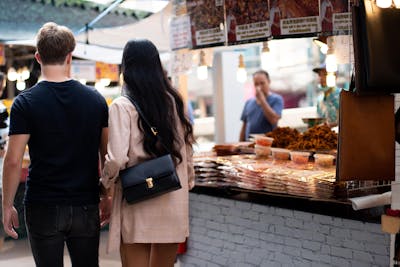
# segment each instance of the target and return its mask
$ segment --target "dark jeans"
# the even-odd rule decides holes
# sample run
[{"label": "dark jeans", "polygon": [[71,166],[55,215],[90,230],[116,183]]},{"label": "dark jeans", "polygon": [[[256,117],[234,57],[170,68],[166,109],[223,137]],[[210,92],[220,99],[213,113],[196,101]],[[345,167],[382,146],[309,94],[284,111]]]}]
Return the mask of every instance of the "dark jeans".
[{"label": "dark jeans", "polygon": [[64,242],[66,243],[70,256],[73,267],[98,267],[98,259],[99,237],[100,226],[98,205],[74,206],[45,206],[33,204],[29,204],[25,206],[25,217],[28,234],[34,259],[37,267],[63,267]]}]

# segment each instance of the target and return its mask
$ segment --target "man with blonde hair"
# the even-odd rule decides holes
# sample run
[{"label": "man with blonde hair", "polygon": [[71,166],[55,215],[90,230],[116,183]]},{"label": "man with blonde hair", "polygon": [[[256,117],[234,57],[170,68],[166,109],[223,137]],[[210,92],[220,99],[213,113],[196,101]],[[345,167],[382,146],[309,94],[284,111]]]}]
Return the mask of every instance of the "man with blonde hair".
[{"label": "man with blonde hair", "polygon": [[63,266],[64,246],[66,242],[73,267],[90,267],[98,266],[98,254],[100,221],[99,214],[99,150],[105,156],[108,126],[108,109],[104,98],[96,91],[70,78],[72,55],[75,45],[74,36],[68,28],[52,23],[45,23],[37,35],[37,51],[34,56],[41,66],[42,81],[17,96],[11,108],[9,138],[9,143],[4,162],[3,181],[3,220],[6,233],[14,238],[18,237],[14,228],[18,228],[18,215],[13,203],[21,173],[21,164],[26,145],[28,144],[31,162],[27,179],[24,203],[27,229],[36,266],[43,267],[54,267]]}]

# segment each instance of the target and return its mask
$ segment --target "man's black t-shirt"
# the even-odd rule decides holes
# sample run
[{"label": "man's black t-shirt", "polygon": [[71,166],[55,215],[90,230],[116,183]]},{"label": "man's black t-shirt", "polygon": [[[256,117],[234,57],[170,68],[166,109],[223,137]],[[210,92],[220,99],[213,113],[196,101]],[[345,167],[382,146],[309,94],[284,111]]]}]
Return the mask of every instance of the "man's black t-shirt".
[{"label": "man's black t-shirt", "polygon": [[25,199],[25,203],[81,205],[98,203],[99,199],[98,185],[99,181],[99,147],[102,129],[108,126],[108,108],[104,98],[95,90],[74,80],[62,82],[55,82],[41,81],[36,85],[17,96],[11,108],[9,135],[30,134],[30,138],[28,143],[31,162],[29,169]]}]

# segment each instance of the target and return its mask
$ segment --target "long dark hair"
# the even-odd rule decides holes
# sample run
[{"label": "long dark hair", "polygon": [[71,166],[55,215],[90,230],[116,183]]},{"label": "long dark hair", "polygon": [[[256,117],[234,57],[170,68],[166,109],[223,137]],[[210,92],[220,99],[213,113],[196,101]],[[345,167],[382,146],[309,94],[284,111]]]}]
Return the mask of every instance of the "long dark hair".
[{"label": "long dark hair", "polygon": [[[181,124],[184,132],[184,141],[188,144],[192,144],[194,140],[192,126],[185,114],[184,105],[182,98],[178,92],[172,86],[166,75],[164,73],[157,49],[151,41],[147,40],[131,40],[126,44],[123,52],[122,65],[123,78],[125,83],[124,92],[134,99],[142,110],[146,117],[152,125],[157,128],[158,134],[166,148],[161,145],[141,119],[138,120],[138,126],[143,135],[143,145],[145,152],[152,156],[161,156],[169,151],[172,155],[176,164],[182,162],[182,156],[180,153],[180,148],[183,144],[180,140],[176,126]],[[179,121],[176,121],[175,110],[177,112]]]}]

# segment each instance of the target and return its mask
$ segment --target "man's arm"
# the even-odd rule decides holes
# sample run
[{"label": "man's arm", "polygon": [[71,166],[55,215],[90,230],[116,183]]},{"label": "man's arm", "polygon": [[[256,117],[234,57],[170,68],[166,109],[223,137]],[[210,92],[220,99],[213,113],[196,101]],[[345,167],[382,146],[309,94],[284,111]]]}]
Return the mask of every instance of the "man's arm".
[{"label": "man's arm", "polygon": [[[102,183],[100,183],[100,201],[99,205],[100,217],[100,221],[101,227],[102,227],[109,223],[110,215],[111,215],[112,199],[112,192],[111,188],[108,190],[104,187]],[[105,157],[107,153],[108,137],[108,127],[104,127],[102,130],[100,145],[100,156],[101,164],[100,162],[101,170],[103,170],[105,161]]]},{"label": "man's arm", "polygon": [[263,110],[263,113],[265,117],[269,122],[272,125],[277,125],[278,122],[281,117],[281,116],[277,114],[271,106],[264,100],[260,105]]},{"label": "man's arm", "polygon": [[257,103],[259,104],[263,111],[264,116],[268,121],[271,125],[277,125],[278,122],[281,117],[280,115],[275,112],[275,111],[269,104],[266,100],[266,96],[265,95],[260,89],[256,89],[256,93]]},{"label": "man's arm", "polygon": [[246,126],[246,122],[243,121],[243,123],[240,133],[239,141],[245,141],[245,136]]},{"label": "man's arm", "polygon": [[[103,171],[106,158],[108,141],[108,127],[104,127],[102,130],[100,144],[99,153],[100,151],[100,164],[101,172]],[[107,196],[109,195],[109,191],[104,187],[102,183],[100,183],[100,195],[103,196]]]},{"label": "man's arm", "polygon": [[30,134],[19,134],[17,135],[11,135],[9,138],[8,148],[5,156],[3,170],[3,198],[2,202],[3,214],[3,221],[5,232],[14,239],[18,239],[18,235],[14,229],[19,227],[18,215],[16,210],[13,205],[16,193],[20,180],[21,176],[22,162],[26,146],[30,137]]},{"label": "man's arm", "polygon": [[107,153],[108,137],[108,127],[106,127],[102,129],[101,139],[100,144],[100,153],[101,165],[101,169],[105,168],[104,167],[105,157]]}]

